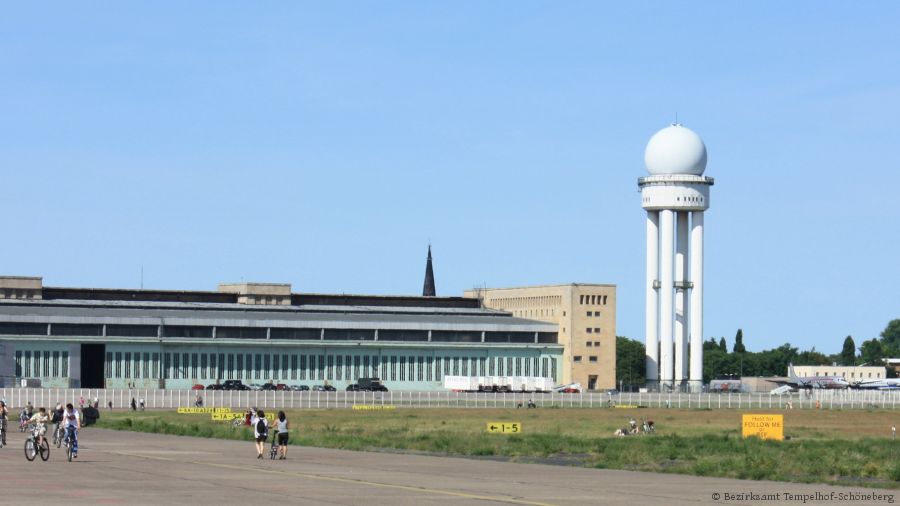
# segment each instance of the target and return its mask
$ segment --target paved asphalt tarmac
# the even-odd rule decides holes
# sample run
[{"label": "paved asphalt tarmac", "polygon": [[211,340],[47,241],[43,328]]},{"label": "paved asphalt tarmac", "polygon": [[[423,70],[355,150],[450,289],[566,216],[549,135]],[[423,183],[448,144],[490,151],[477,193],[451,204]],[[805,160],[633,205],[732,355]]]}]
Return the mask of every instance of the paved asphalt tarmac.
[{"label": "paved asphalt tarmac", "polygon": [[[899,491],[692,477],[669,474],[656,474],[389,453],[357,452],[291,446],[288,461],[257,460],[251,443],[113,431],[89,428],[80,433],[81,451],[78,460],[66,463],[64,450],[52,448],[49,462],[27,462],[24,456],[24,434],[10,432],[8,446],[0,449],[0,475],[4,481],[0,504],[162,504],[167,505],[226,504],[255,505],[295,504],[312,505],[459,505],[463,504],[576,505],[607,505],[801,504],[803,500],[790,501],[785,494],[819,494],[819,498],[805,504],[887,504],[900,501]],[[742,500],[725,494],[782,494],[775,500]],[[865,498],[848,494],[880,494],[882,498]]]}]

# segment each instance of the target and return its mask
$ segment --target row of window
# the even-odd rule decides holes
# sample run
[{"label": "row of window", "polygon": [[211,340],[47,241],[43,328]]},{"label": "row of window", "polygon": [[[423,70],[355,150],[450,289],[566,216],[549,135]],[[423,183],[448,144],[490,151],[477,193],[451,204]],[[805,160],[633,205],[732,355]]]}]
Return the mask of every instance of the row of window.
[{"label": "row of window", "polygon": [[[572,360],[576,363],[581,363],[582,361],[582,356],[578,355],[580,356],[574,356]],[[594,363],[598,362],[598,357],[596,356],[589,356],[589,362]]]},{"label": "row of window", "polygon": [[[468,375],[531,376],[556,377],[556,359],[552,357],[446,357],[393,355],[383,356],[211,353],[167,353],[149,352],[106,352],[105,377],[121,379],[159,379],[161,370],[167,379],[194,379],[207,380],[230,379],[253,380],[355,380],[361,377],[378,377],[393,381],[441,381],[444,375]],[[69,351],[44,351],[16,350],[15,363],[17,377],[68,377]]]},{"label": "row of window", "polygon": [[512,297],[507,297],[491,298],[487,299],[486,304],[489,307],[496,307],[502,309],[527,308],[538,308],[557,307],[561,305],[562,301],[562,297],[557,295],[550,295],[546,296]]},{"label": "row of window", "polygon": [[601,317],[601,311],[587,311],[586,314],[587,317]]},{"label": "row of window", "polygon": [[599,334],[601,331],[601,329],[599,328],[587,328],[586,331],[588,333],[595,333]]},{"label": "row of window", "polygon": [[587,341],[586,344],[589,347],[599,347],[601,343],[598,341]]},{"label": "row of window", "polygon": [[378,377],[392,381],[441,381],[445,375],[479,376],[479,375],[556,377],[556,359],[552,357],[447,357],[394,355],[388,356],[268,354],[234,353],[169,353],[129,352],[106,352],[105,377],[119,379],[158,379],[161,367],[166,379],[216,380],[231,379],[268,381],[307,380],[355,380],[362,377]]},{"label": "row of window", "polygon": [[[825,372],[820,375],[825,377],[832,376],[840,376],[847,379],[847,373],[843,372],[839,374],[836,371],[834,374],[830,374],[827,372]],[[875,379],[880,379],[881,374],[877,372],[875,374]],[[855,372],[850,372],[850,378],[856,378]],[[860,372],[859,378],[865,378],[864,373]],[[873,378],[872,372],[868,372],[868,378]],[[816,371],[815,376],[819,377],[820,373]]]},{"label": "row of window", "polygon": [[15,353],[15,371],[16,377],[69,377],[69,372],[68,368],[69,360],[69,355],[68,351],[56,351],[38,350],[34,351],[28,350],[17,350]]},{"label": "row of window", "polygon": [[[244,339],[339,340],[423,342],[429,342],[429,332],[424,330],[328,329],[244,327],[181,326],[163,326],[161,330],[158,325],[106,325],[104,335],[104,326],[97,324],[50,324],[46,324],[2,322],[0,326],[0,335],[44,335],[67,336],[150,337],[201,338]],[[557,343],[557,333],[459,331],[431,331],[430,342],[509,343]]]},{"label": "row of window", "polygon": [[580,305],[607,305],[607,295],[580,295]]}]

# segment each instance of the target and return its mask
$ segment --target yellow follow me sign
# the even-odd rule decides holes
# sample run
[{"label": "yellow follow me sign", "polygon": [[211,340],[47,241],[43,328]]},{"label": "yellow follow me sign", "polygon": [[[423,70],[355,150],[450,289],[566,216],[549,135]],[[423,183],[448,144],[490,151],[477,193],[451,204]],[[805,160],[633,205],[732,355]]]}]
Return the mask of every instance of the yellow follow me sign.
[{"label": "yellow follow me sign", "polygon": [[522,427],[521,423],[515,422],[516,423],[502,422],[492,422],[487,424],[486,432],[492,433],[513,434],[522,432]]},{"label": "yellow follow me sign", "polygon": [[783,415],[779,414],[744,414],[742,417],[742,434],[744,438],[754,436],[761,439],[784,440],[784,430]]}]

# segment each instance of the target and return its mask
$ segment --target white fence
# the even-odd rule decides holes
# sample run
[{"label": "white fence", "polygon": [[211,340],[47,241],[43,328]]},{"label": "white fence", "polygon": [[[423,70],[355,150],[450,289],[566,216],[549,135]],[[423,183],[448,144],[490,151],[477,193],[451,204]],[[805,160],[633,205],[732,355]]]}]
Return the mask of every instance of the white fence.
[{"label": "white fence", "polygon": [[531,400],[539,407],[596,408],[619,406],[702,409],[787,409],[813,409],[897,409],[900,404],[900,391],[844,390],[813,390],[781,396],[762,393],[624,393],[616,395],[601,393],[560,394],[429,392],[393,391],[389,392],[245,391],[212,391],[133,389],[92,389],[0,388],[0,395],[11,408],[20,408],[30,401],[36,407],[53,407],[58,402],[71,402],[77,406],[83,397],[85,405],[96,399],[101,409],[108,408],[111,401],[114,409],[130,409],[131,398],[138,402],[143,399],[147,409],[173,408],[193,406],[199,393],[205,407],[228,407],[239,409],[255,406],[262,408],[314,409],[349,408],[355,405],[388,405],[398,407],[433,408],[514,408]]}]

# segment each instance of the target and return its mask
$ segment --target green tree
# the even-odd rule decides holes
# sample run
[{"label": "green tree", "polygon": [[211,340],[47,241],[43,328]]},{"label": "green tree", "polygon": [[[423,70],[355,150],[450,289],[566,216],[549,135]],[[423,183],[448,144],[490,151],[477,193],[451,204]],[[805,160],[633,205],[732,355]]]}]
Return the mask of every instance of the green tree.
[{"label": "green tree", "polygon": [[745,353],[746,349],[743,343],[743,338],[742,329],[738,329],[735,338],[733,349],[733,353]]},{"label": "green tree", "polygon": [[616,371],[617,385],[620,380],[629,385],[644,384],[646,381],[645,377],[646,363],[646,353],[644,343],[621,336],[616,336]]},{"label": "green tree", "polygon": [[727,349],[727,345],[724,337],[721,337],[719,343],[719,347],[721,350],[727,354],[728,350]]},{"label": "green tree", "polygon": [[831,358],[815,350],[815,346],[810,350],[804,351],[799,353],[796,358],[796,365],[826,365],[835,362]]},{"label": "green tree", "polygon": [[884,352],[884,348],[881,341],[874,338],[863,342],[860,348],[860,359],[864,364],[871,365],[883,365]]},{"label": "green tree", "polygon": [[884,331],[880,334],[882,341],[882,345],[889,354],[896,355],[900,354],[900,319],[895,319],[890,321]]},{"label": "green tree", "polygon": [[855,365],[856,359],[856,348],[855,343],[852,336],[848,335],[845,339],[843,344],[843,348],[841,354],[841,363],[846,366],[851,366]]}]

